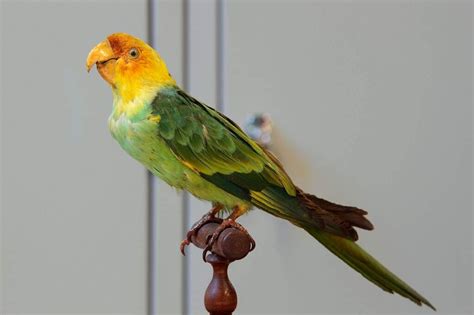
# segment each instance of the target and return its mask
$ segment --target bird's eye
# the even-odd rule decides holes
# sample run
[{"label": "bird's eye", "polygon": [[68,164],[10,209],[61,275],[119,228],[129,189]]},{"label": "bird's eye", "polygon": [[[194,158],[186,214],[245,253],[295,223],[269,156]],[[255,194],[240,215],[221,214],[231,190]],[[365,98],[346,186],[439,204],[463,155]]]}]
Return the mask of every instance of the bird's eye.
[{"label": "bird's eye", "polygon": [[137,48],[131,48],[129,51],[129,56],[134,59],[138,57],[139,56],[139,52]]}]

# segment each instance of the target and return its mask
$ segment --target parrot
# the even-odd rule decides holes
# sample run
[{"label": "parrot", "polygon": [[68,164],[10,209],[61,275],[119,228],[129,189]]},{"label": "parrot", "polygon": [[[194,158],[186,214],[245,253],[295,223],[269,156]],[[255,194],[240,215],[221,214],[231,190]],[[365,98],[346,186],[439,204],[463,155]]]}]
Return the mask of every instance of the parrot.
[{"label": "parrot", "polygon": [[[208,242],[207,251],[225,228],[234,227],[249,233],[235,220],[255,207],[277,217],[283,219],[304,230],[336,256],[368,280],[389,293],[395,292],[419,305],[425,305],[436,311],[430,302],[384,266],[357,244],[358,236],[356,229],[372,230],[374,225],[366,218],[367,212],[356,207],[339,205],[305,192],[294,183],[277,158],[268,150],[253,140],[231,119],[194,98],[178,86],[160,55],[144,41],[126,33],[114,33],[98,44],[89,52],[86,61],[87,72],[95,65],[100,75],[111,87],[113,96],[113,109],[107,123],[112,136],[128,154],[142,164],[153,174],[176,189],[187,191],[199,199],[211,202],[212,208],[189,231],[180,246],[182,253],[197,229],[218,216],[226,215]],[[252,248],[256,247],[252,238]]]}]

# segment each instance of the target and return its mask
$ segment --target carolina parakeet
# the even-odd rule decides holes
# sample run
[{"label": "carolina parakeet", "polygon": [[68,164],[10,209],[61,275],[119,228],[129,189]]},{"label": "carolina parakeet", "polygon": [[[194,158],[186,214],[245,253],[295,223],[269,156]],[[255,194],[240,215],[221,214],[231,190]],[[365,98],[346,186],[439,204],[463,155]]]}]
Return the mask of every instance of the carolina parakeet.
[{"label": "carolina parakeet", "polygon": [[[210,212],[204,216],[202,223],[223,211],[231,213],[222,221],[222,227],[233,226],[243,229],[235,220],[240,216],[255,207],[275,216],[284,219],[305,230],[329,250],[367,279],[386,291],[398,293],[419,305],[424,304],[434,309],[432,304],[356,244],[358,237],[355,227],[370,230],[374,227],[365,217],[366,211],[353,207],[339,205],[306,193],[295,185],[275,156],[248,137],[232,120],[189,95],[178,86],[158,53],[143,41],[125,33],[117,33],[109,36],[90,51],[86,63],[87,71],[96,65],[98,72],[111,87],[113,94],[113,110],[108,121],[110,132],[122,148],[154,174],[173,187],[186,190],[198,198],[212,202],[213,206]],[[182,245],[188,245],[190,234]],[[219,235],[213,235],[212,242]]]}]

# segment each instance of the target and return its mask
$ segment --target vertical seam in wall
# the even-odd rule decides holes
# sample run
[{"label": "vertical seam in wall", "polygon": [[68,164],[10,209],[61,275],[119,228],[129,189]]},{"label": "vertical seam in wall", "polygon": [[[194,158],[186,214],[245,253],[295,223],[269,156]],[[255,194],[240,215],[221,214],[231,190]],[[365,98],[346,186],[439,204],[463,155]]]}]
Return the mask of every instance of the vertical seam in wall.
[{"label": "vertical seam in wall", "polygon": [[156,218],[157,218],[155,210],[155,188],[154,175],[150,172],[146,170],[147,192],[147,253],[146,257],[147,263],[146,273],[147,279],[147,295],[146,299],[147,309],[147,314],[151,315],[156,314],[156,286],[155,282],[157,257],[156,244]]},{"label": "vertical seam in wall", "polygon": [[216,109],[222,112],[224,112],[226,108],[226,98],[225,100],[226,92],[226,74],[225,70],[226,56],[225,46],[226,26],[226,17],[225,12],[226,9],[225,0],[217,0],[216,7],[216,103]]},{"label": "vertical seam in wall", "polygon": [[[182,55],[183,87],[184,90],[189,90],[190,78],[190,70],[189,66],[190,52],[189,31],[190,5],[189,0],[183,0],[182,7],[182,17],[183,23],[182,32],[182,47],[183,51]],[[182,314],[189,315],[190,291],[189,285],[190,281],[190,264],[189,257],[185,255],[182,265]],[[190,208],[189,193],[183,190],[182,197],[182,235],[186,235],[189,226]]]},{"label": "vertical seam in wall", "polygon": [[[157,224],[156,220],[157,218],[155,206],[156,189],[154,176],[148,169],[146,172],[147,194],[147,251],[146,262],[147,260],[146,273],[147,278],[146,281],[147,286],[146,290],[147,294],[146,298],[147,314],[152,315],[157,314],[157,289],[155,281],[156,277],[157,251],[157,230]],[[155,10],[155,0],[147,0],[146,12],[147,20],[147,38],[149,45],[153,47],[155,46],[154,39],[156,23]]]}]

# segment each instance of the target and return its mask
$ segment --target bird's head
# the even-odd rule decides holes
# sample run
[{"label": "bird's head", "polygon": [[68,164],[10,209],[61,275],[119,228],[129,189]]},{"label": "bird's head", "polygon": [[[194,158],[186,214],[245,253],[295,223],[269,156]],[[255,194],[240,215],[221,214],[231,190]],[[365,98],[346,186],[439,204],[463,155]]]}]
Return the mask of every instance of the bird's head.
[{"label": "bird's head", "polygon": [[169,73],[166,65],[156,51],[143,41],[128,34],[124,33],[116,33],[109,36],[103,41],[96,45],[90,52],[86,61],[86,67],[88,71],[95,65],[102,78],[110,84],[115,93],[124,100],[133,100],[138,94],[148,90],[155,89],[162,85],[171,84],[175,84],[174,80]]}]

